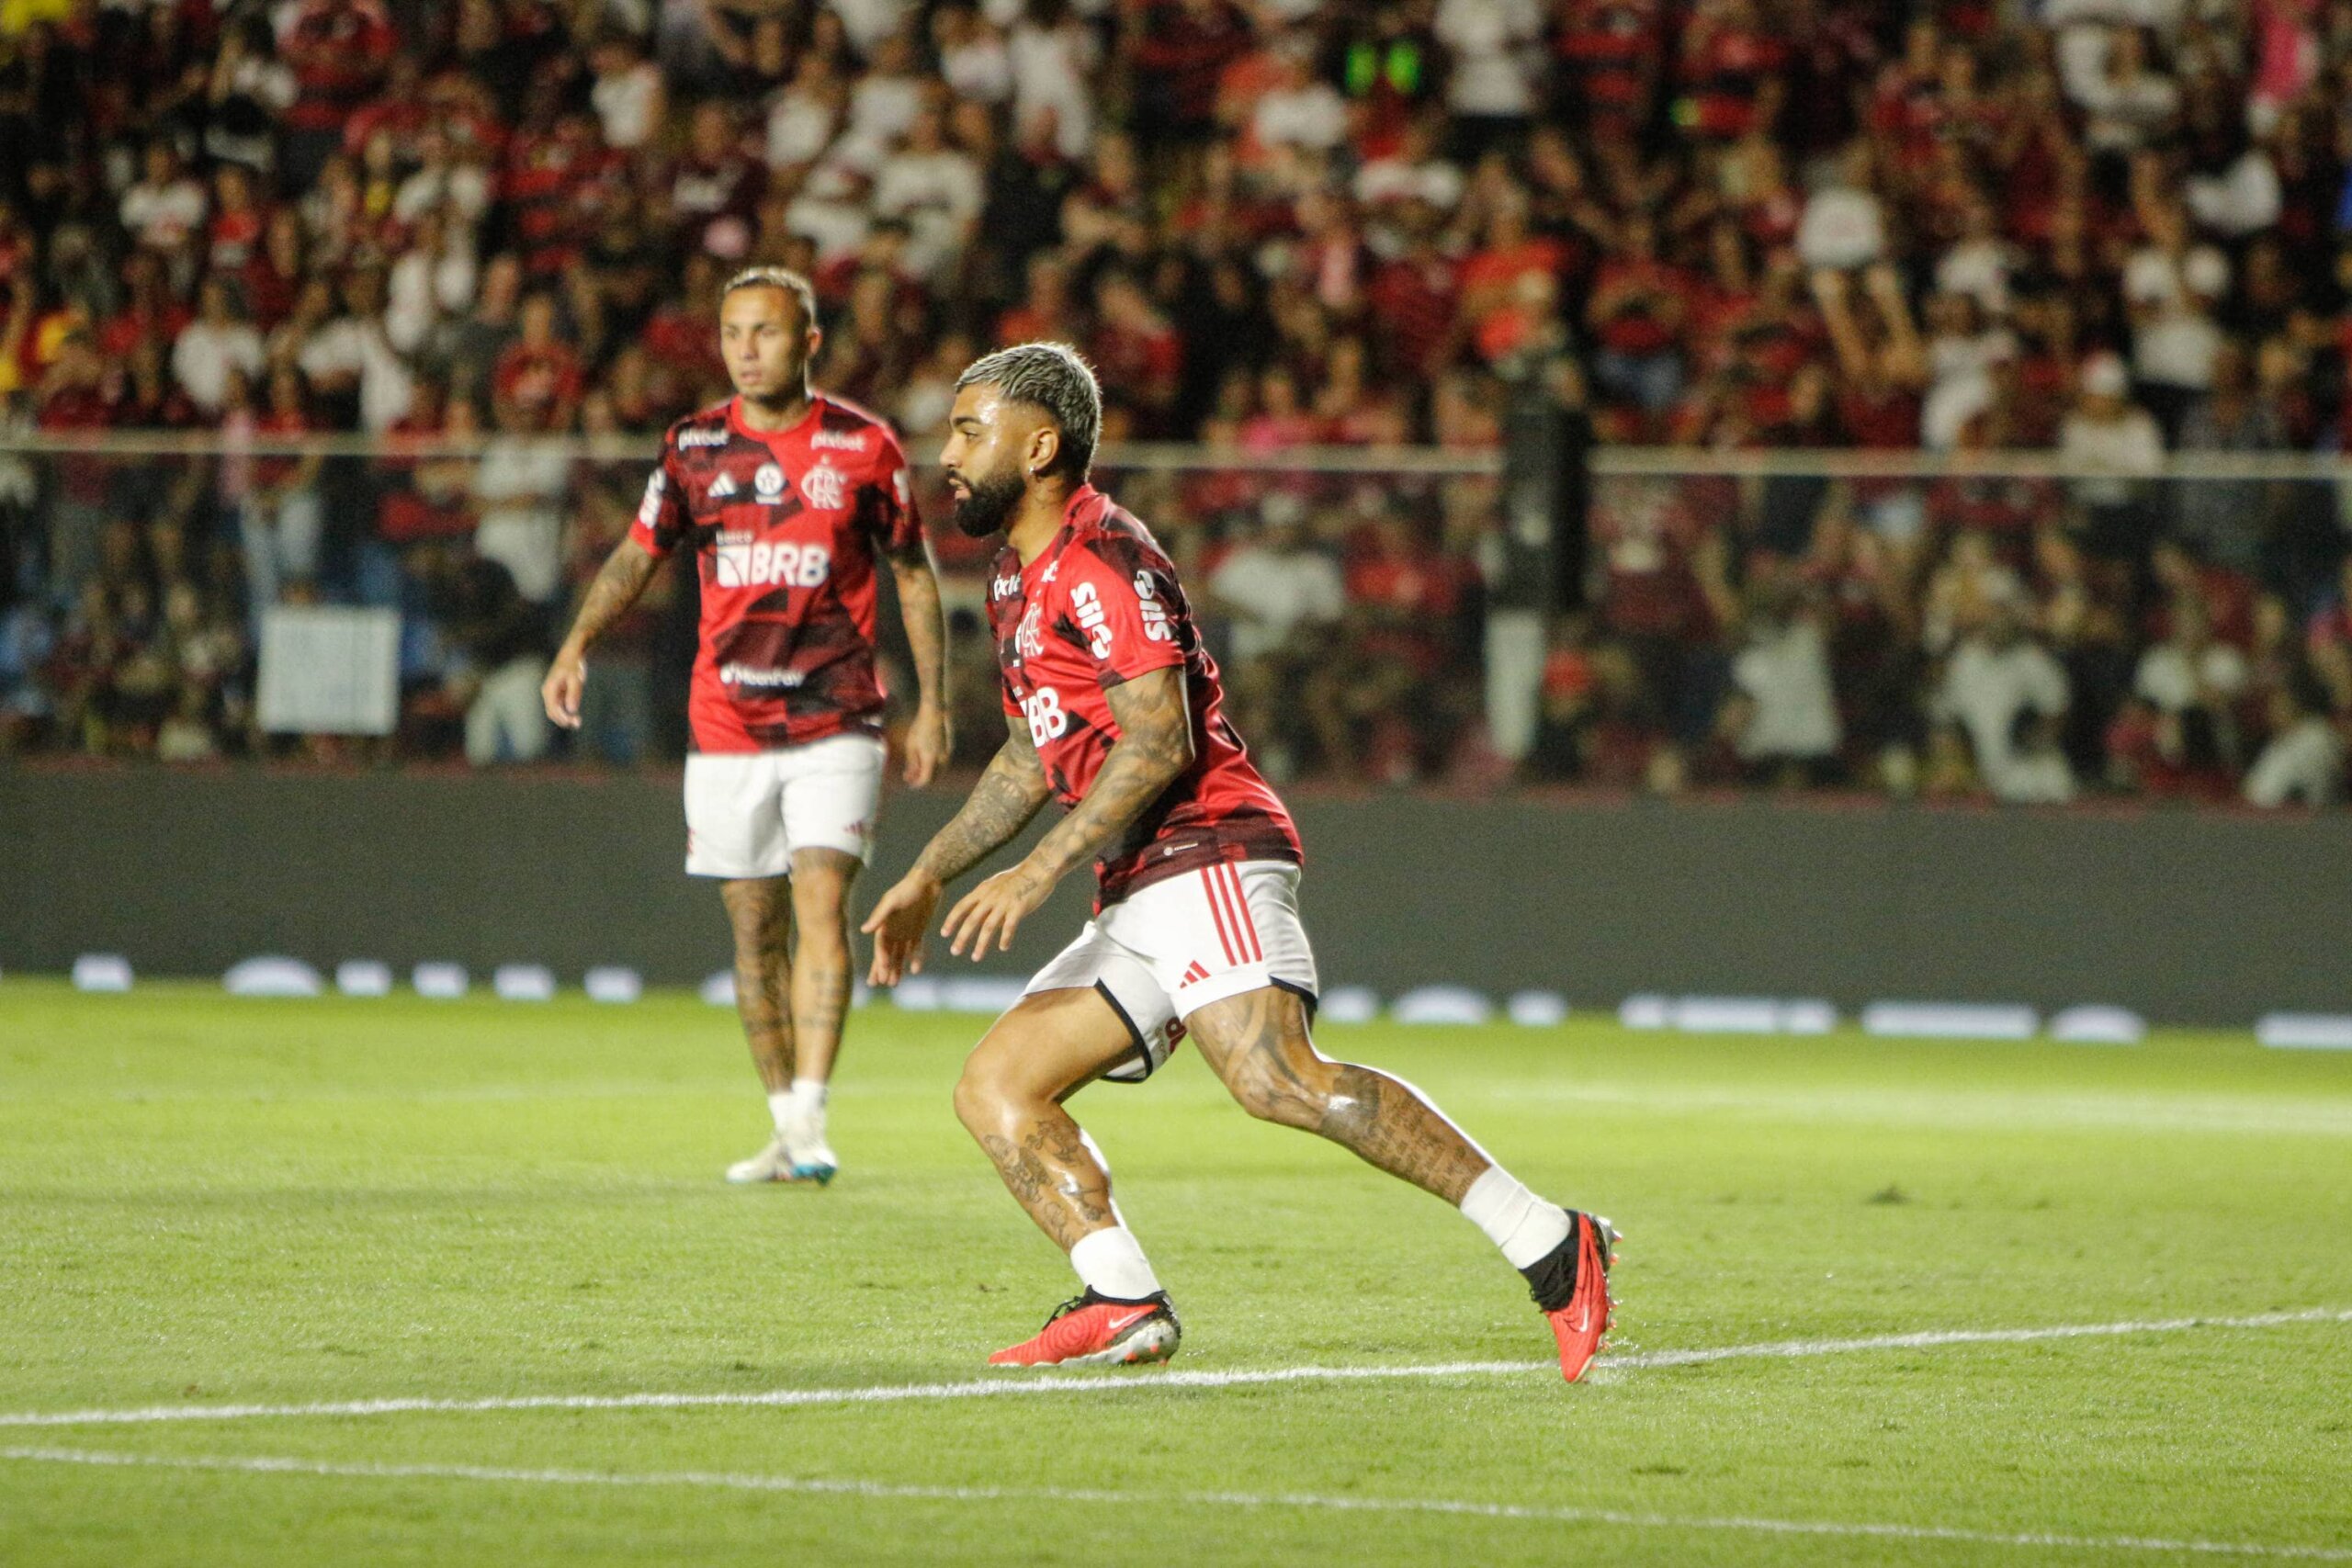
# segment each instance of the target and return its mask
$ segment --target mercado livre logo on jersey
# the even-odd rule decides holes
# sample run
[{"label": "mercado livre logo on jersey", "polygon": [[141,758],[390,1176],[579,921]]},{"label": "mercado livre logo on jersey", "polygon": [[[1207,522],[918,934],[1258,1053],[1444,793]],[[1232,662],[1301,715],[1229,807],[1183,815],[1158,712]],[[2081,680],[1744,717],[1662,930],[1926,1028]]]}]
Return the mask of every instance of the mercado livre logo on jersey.
[{"label": "mercado livre logo on jersey", "polygon": [[806,678],[801,671],[768,669],[738,663],[729,663],[719,667],[718,677],[723,685],[762,688],[793,688],[801,685]]}]

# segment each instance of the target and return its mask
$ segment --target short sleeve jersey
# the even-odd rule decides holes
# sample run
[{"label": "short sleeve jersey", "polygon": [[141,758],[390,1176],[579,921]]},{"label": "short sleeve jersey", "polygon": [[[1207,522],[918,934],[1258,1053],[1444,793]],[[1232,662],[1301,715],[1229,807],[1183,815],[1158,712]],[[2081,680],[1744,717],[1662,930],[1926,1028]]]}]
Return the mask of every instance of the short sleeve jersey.
[{"label": "short sleeve jersey", "polygon": [[841,733],[881,734],[885,697],[875,654],[877,555],[915,547],[922,536],[903,452],[888,424],[850,402],[818,393],[806,418],[786,431],[755,431],[743,423],[737,399],[682,420],[665,434],[661,462],[650,479],[630,536],[658,558],[689,547],[700,580],[700,636],[687,705],[695,750],[706,752],[754,752],[801,744]]},{"label": "short sleeve jersey", "polygon": [[999,553],[990,583],[989,615],[1000,661],[1004,712],[1024,722],[1056,796],[1065,808],[1076,806],[1091,789],[1120,731],[1107,694],[1126,682],[1166,668],[1183,671],[1194,736],[1194,761],[1098,861],[1098,910],[1154,882],[1222,862],[1304,860],[1298,835],[1284,805],[1253,766],[1241,739],[1223,713],[1219,674],[1201,638],[1172,564],[1144,525],[1090,486],[1072,496],[1062,530],[1025,568],[1009,547]]}]

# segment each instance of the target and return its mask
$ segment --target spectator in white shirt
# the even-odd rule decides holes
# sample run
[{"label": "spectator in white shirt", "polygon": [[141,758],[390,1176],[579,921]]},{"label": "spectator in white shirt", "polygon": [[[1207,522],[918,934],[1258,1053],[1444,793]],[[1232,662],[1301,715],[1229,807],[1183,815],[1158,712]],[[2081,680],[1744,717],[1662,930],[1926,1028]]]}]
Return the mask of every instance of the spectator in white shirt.
[{"label": "spectator in white shirt", "polygon": [[920,73],[912,41],[903,35],[893,35],[884,42],[874,59],[872,69],[854,85],[849,95],[848,120],[842,138],[870,167],[907,132],[925,102],[926,79]]},{"label": "spectator in white shirt", "polygon": [[589,96],[601,123],[606,145],[620,152],[634,152],[651,143],[664,119],[667,92],[661,68],[647,57],[640,42],[627,33],[617,33],[596,44],[592,58],[595,76]]},{"label": "spectator in white shirt", "polygon": [[439,321],[461,315],[474,303],[480,267],[471,247],[469,231],[461,225],[452,226],[438,210],[428,211],[414,226],[409,246],[393,264],[389,276],[384,323],[388,342],[401,354],[419,353]]},{"label": "spectator in white shirt", "polygon": [[2180,93],[2174,80],[2151,67],[2145,36],[2135,27],[2120,27],[2108,30],[2102,66],[2096,73],[2086,72],[2068,84],[2089,118],[2084,140],[2090,152],[2126,157],[2154,141],[2171,125],[2179,109]]},{"label": "spectator in white shirt", "polygon": [[1868,143],[1858,140],[1838,161],[1834,177],[1810,194],[1800,216],[1794,242],[1800,257],[1808,269],[1859,270],[1881,260],[1885,249],[1885,227],[1882,206],[1872,188],[1872,160]]},{"label": "spectator in white shirt", "polygon": [[2061,424],[2061,455],[2091,476],[2073,479],[2069,488],[2085,511],[2088,535],[2086,542],[2095,553],[2112,558],[2138,556],[2145,546],[2144,532],[2149,522],[2144,479],[2160,471],[2165,457],[2162,431],[2148,412],[2129,400],[2129,374],[2115,355],[2102,352],[2086,358],[2080,371],[2075,405]]},{"label": "spectator in white shirt", "polygon": [[264,342],[258,331],[239,313],[229,282],[220,276],[208,276],[199,288],[198,314],[177,337],[171,355],[174,377],[196,406],[208,416],[217,416],[224,404],[230,370],[241,371],[249,382],[259,382],[266,357]]},{"label": "spectator in white shirt", "polygon": [[2054,803],[2072,799],[2075,788],[2072,772],[2057,742],[2070,698],[2069,682],[2057,660],[2025,636],[2021,605],[2007,596],[1996,604],[1983,631],[1963,639],[1952,654],[1931,706],[1935,718],[1957,725],[1969,741],[1980,781],[1997,800],[2017,803]]},{"label": "spectator in white shirt", "polygon": [[379,434],[406,415],[414,394],[413,376],[407,359],[389,340],[385,318],[383,274],[372,268],[360,268],[345,279],[342,312],[312,331],[297,351],[297,362],[313,387],[323,391],[339,389],[355,397],[360,429]]},{"label": "spectator in white shirt", "polygon": [[182,169],[173,144],[160,138],[147,146],[143,178],[125,190],[119,204],[119,221],[140,246],[165,254],[184,263],[203,227],[209,206],[204,186]]},{"label": "spectator in white shirt", "polygon": [[900,34],[907,22],[910,7],[907,0],[826,0],[827,7],[839,17],[851,43],[862,56],[874,57],[886,41]]},{"label": "spectator in white shirt", "polygon": [[2212,386],[2215,361],[2225,338],[2213,318],[2213,309],[2229,289],[2229,264],[2214,247],[2190,245],[2188,213],[2177,201],[2153,202],[2146,217],[2150,242],[2130,256],[2121,288],[2132,324],[2133,368],[2142,391],[2167,435],[2176,433],[2187,407]]},{"label": "spectator in white shirt", "polygon": [[793,79],[768,97],[765,133],[765,161],[771,169],[802,168],[815,164],[831,143],[845,117],[850,89],[832,56],[811,50],[803,53]]},{"label": "spectator in white shirt", "polygon": [[2271,694],[2268,715],[2273,734],[2245,778],[2243,795],[2249,804],[2268,809],[2298,803],[2314,808],[2334,805],[2343,794],[2346,750],[2344,737],[2328,718],[2325,691],[2305,673]]},{"label": "spectator in white shirt", "polygon": [[1323,647],[1346,613],[1345,581],[1336,562],[1310,544],[1305,529],[1305,504],[1297,495],[1278,490],[1261,502],[1261,529],[1219,565],[1208,583],[1211,603],[1229,628],[1231,658],[1227,687],[1237,722],[1248,726],[1277,776],[1292,771],[1296,688],[1322,658]]},{"label": "spectator in white shirt", "polygon": [[1464,156],[1473,158],[1491,146],[1517,138],[1535,107],[1535,85],[1544,19],[1537,0],[1441,0],[1431,27],[1438,41],[1452,54],[1446,87],[1446,106],[1463,139]]},{"label": "spectator in white shirt", "polygon": [[1210,579],[1211,593],[1227,619],[1234,659],[1242,665],[1282,657],[1303,633],[1337,625],[1345,611],[1344,580],[1337,565],[1326,555],[1310,547],[1304,529],[1304,504],[1295,495],[1277,491],[1261,502],[1261,530],[1227,557]]},{"label": "spectator in white shirt", "polygon": [[2170,636],[2143,652],[2134,677],[2132,695],[2154,713],[2156,751],[2173,767],[2208,772],[2233,765],[2238,754],[2234,705],[2246,688],[2250,671],[2245,656],[2236,648],[2212,638],[2206,604],[2194,592],[2185,592],[2175,597],[2170,611]]},{"label": "spectator in white shirt", "polygon": [[402,181],[394,197],[393,215],[404,223],[414,223],[427,211],[440,210],[469,229],[478,226],[489,209],[492,187],[491,176],[477,156],[460,157],[447,131],[429,124],[419,133],[416,145],[421,165]]},{"label": "spectator in white shirt", "polygon": [[1040,115],[1051,116],[1056,146],[1063,159],[1083,161],[1093,143],[1094,91],[1091,82],[1099,54],[1092,36],[1064,0],[1030,0],[1018,23],[1011,28],[1007,41],[1013,83],[1013,121],[1019,141],[1027,141],[1029,130]]},{"label": "spectator in white shirt", "polygon": [[2283,190],[2277,168],[2267,150],[2259,145],[2246,145],[2233,157],[2224,151],[2188,175],[2183,184],[2184,199],[2199,225],[2231,242],[2241,242],[2277,224],[2283,208]]},{"label": "spectator in white shirt", "polygon": [[1260,97],[1251,114],[1250,130],[1254,140],[1265,149],[1292,148],[1313,152],[1329,152],[1347,138],[1347,105],[1332,86],[1313,75],[1312,40],[1303,35],[1285,39],[1276,50],[1280,71],[1275,84]]},{"label": "spectator in white shirt", "polygon": [[1765,768],[1799,770],[1799,777],[1820,773],[1835,758],[1843,737],[1834,694],[1827,644],[1817,608],[1801,602],[1792,584],[1777,581],[1758,585],[1745,628],[1744,645],[1732,660],[1731,673],[1737,698],[1727,712],[1735,750],[1744,762]]},{"label": "spectator in white shirt", "polygon": [[1423,201],[1440,212],[1451,212],[1460,202],[1466,184],[1461,168],[1438,155],[1440,118],[1425,115],[1408,123],[1397,149],[1387,156],[1366,163],[1354,176],[1353,191],[1359,202],[1371,209],[1387,202]]},{"label": "spectator in white shirt", "polygon": [[940,62],[942,76],[958,100],[971,100],[991,105],[1001,104],[1012,95],[1013,84],[1011,56],[1001,33],[968,6],[944,6],[933,16],[932,39]]},{"label": "spectator in white shirt", "polygon": [[500,400],[496,412],[499,432],[486,446],[473,477],[472,491],[479,517],[474,540],[477,554],[504,565],[525,600],[542,604],[551,602],[561,589],[561,543],[571,465],[565,448],[537,435],[533,412],[514,400]]},{"label": "spectator in white shirt", "polygon": [[2005,321],[2010,309],[2010,278],[2020,262],[2017,247],[2000,233],[1998,217],[1990,202],[1980,196],[1969,198],[1963,210],[1963,236],[1939,257],[1934,276],[1939,291],[1969,296],[1986,317]]},{"label": "spectator in white shirt", "polygon": [[871,199],[876,216],[904,220],[910,231],[906,260],[910,268],[934,285],[946,282],[968,245],[984,204],[985,191],[981,175],[969,157],[948,143],[941,109],[926,107],[912,121],[903,145],[884,160],[876,175]]}]

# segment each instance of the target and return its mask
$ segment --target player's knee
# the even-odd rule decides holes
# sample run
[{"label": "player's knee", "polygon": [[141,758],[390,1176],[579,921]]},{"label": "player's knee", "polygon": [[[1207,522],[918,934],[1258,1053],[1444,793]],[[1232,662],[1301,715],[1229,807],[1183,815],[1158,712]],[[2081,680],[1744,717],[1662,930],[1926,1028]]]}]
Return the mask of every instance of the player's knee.
[{"label": "player's knee", "polygon": [[1330,1097],[1332,1065],[1308,1048],[1253,1053],[1238,1066],[1227,1080],[1228,1089],[1238,1104],[1253,1117],[1278,1124],[1312,1129],[1320,1126]]},{"label": "player's knee", "polygon": [[959,1121],[976,1138],[999,1128],[1012,1114],[1015,1097],[1001,1073],[977,1055],[967,1062],[954,1089],[953,1103]]}]

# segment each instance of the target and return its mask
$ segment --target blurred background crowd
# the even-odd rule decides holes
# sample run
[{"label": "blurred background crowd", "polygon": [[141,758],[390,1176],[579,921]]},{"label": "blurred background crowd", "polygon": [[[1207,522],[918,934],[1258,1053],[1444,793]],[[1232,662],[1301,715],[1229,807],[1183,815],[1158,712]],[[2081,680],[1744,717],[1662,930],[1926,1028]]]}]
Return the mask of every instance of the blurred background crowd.
[{"label": "blurred background crowd", "polygon": [[[2339,795],[2352,720],[2352,481],[2157,477],[2171,454],[2335,453],[2352,428],[2352,0],[0,0],[0,401],[9,433],[217,432],[204,456],[0,453],[0,750],[532,761],[557,745],[526,698],[575,594],[628,524],[645,468],[620,441],[727,394],[712,323],[724,276],[756,261],[807,272],[827,315],[819,384],[885,412],[927,459],[961,367],[992,345],[1047,336],[1080,344],[1103,375],[1107,440],[1194,443],[1192,466],[1105,474],[1177,552],[1227,668],[1240,722],[1277,773],[1386,783],[1555,780],[1655,789],[1748,784],[2050,802],[2109,793],[2322,805]],[[1985,478],[1598,477],[1566,592],[1498,637],[1513,570],[1492,474],[1512,400],[1538,383],[1578,446],[1982,454]],[[261,612],[307,603],[400,609],[401,722],[384,741],[259,734],[251,698]],[[694,585],[673,572],[601,649],[579,754],[622,764],[678,751]],[[984,756],[999,723],[971,547],[940,529],[956,613],[963,746]],[[1384,474],[1217,466],[1326,446],[1429,446],[1463,461]],[[373,454],[288,456],[270,443],[325,431],[377,437]],[[2068,477],[1994,476],[2001,453],[2061,456]]]}]

